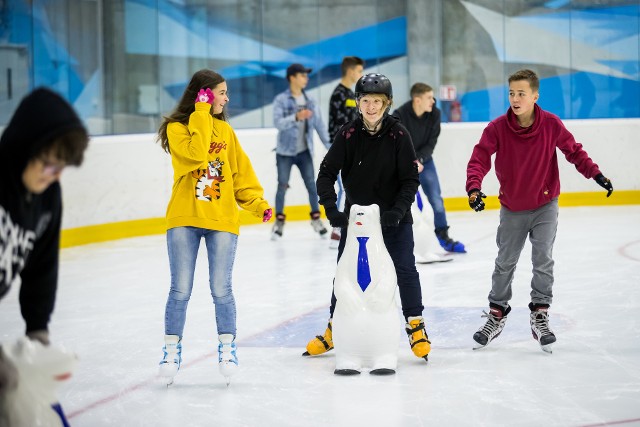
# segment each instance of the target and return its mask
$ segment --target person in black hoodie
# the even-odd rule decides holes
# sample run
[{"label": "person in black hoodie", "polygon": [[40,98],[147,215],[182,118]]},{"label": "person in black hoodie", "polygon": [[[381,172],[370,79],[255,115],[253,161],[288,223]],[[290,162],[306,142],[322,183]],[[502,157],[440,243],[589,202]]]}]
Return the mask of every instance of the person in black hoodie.
[{"label": "person in black hoodie", "polygon": [[[26,336],[48,346],[49,342],[48,325],[55,301],[57,285],[62,204],[59,179],[65,166],[78,166],[82,163],[84,152],[88,144],[88,133],[78,116],[69,103],[49,89],[38,88],[24,98],[21,102],[0,138],[0,300],[6,295],[12,286],[20,286],[19,297],[21,312],[26,324]],[[9,388],[15,387],[17,376],[0,349],[0,395]]]},{"label": "person in black hoodie", "polygon": [[[420,280],[415,264],[411,209],[419,183],[416,156],[409,133],[396,117],[388,115],[392,100],[392,86],[387,77],[381,74],[367,74],[357,81],[355,91],[358,104],[359,117],[343,126],[338,133],[321,164],[316,184],[320,203],[324,206],[326,214],[332,226],[344,228],[348,226],[348,215],[353,204],[364,205],[377,204],[380,208],[383,239],[395,266],[403,314],[406,320],[406,329],[413,352],[416,356],[427,360],[430,346],[422,314],[423,310]],[[318,355],[332,349],[332,318],[337,298],[332,294],[329,323],[324,335],[316,337],[309,342],[304,355]],[[337,196],[333,185],[341,172],[346,195],[345,212],[340,212],[336,205]],[[344,249],[347,233],[342,231],[338,251],[338,261]]]},{"label": "person in black hoodie", "polygon": [[441,129],[441,112],[435,105],[435,100],[433,90],[430,86],[424,83],[415,83],[410,90],[411,99],[394,111],[393,115],[399,119],[408,130],[411,136],[419,163],[419,177],[422,188],[434,212],[434,231],[440,244],[447,252],[466,253],[465,245],[449,237],[448,232],[449,227],[447,221],[445,208],[441,193],[440,185],[434,161],[432,157]]}]

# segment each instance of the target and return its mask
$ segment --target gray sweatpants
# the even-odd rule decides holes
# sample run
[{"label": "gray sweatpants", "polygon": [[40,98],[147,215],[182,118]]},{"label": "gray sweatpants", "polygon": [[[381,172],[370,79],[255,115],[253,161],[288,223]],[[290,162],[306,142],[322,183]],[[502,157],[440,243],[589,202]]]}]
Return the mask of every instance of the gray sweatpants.
[{"label": "gray sweatpants", "polygon": [[554,262],[552,258],[552,252],[556,234],[559,209],[557,198],[534,210],[515,212],[509,210],[504,207],[500,208],[500,223],[497,231],[496,240],[498,252],[492,277],[492,289],[488,298],[490,302],[506,308],[512,296],[512,282],[517,263],[528,235],[532,248],[533,276],[531,282],[531,301],[535,304],[552,304],[553,272]]}]

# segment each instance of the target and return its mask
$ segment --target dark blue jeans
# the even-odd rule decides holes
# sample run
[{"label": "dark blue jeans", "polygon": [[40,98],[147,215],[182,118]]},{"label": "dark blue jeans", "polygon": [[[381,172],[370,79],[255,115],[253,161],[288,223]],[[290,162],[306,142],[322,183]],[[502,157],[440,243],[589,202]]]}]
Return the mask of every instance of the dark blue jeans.
[{"label": "dark blue jeans", "polygon": [[[421,286],[419,276],[415,265],[413,232],[411,223],[400,223],[399,227],[382,227],[383,240],[395,266],[403,314],[405,318],[416,316],[422,316],[424,308],[422,301]],[[338,249],[338,262],[344,249],[348,232],[346,228],[342,229],[341,237]],[[336,301],[335,293],[332,292],[330,311],[331,318],[335,309]]]},{"label": "dark blue jeans", "polygon": [[309,195],[309,201],[311,208],[311,212],[319,212],[319,205],[315,179],[315,174],[312,157],[308,150],[293,156],[285,156],[276,154],[277,170],[277,175],[278,185],[276,195],[276,214],[280,214],[284,213],[285,198],[285,194],[289,186],[290,173],[293,165],[297,166],[303,179],[304,183]]},{"label": "dark blue jeans", "polygon": [[447,223],[446,214],[443,201],[441,194],[441,190],[437,173],[433,159],[432,159],[424,163],[424,169],[419,175],[421,186],[434,212],[434,225],[436,229],[447,227]]}]

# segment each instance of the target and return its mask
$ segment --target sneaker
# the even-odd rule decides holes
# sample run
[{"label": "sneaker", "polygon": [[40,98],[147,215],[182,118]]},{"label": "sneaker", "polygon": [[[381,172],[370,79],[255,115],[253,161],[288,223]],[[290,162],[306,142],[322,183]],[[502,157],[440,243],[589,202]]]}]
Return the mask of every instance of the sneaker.
[{"label": "sneaker", "polygon": [[530,324],[533,338],[538,341],[544,351],[552,352],[551,351],[549,346],[556,341],[556,337],[549,327],[548,305],[535,305],[530,302],[529,307],[531,311],[530,316]]},{"label": "sneaker", "polygon": [[339,244],[341,236],[341,228],[333,228],[330,238],[330,243],[329,245],[330,249],[337,249],[339,246]]},{"label": "sneaker", "polygon": [[236,353],[237,348],[232,334],[221,334],[219,337],[218,353],[219,357],[219,370],[222,375],[227,378],[227,384],[229,383],[229,379],[236,371],[238,367],[238,361]]},{"label": "sneaker", "polygon": [[428,355],[430,351],[430,342],[427,335],[424,321],[422,316],[418,316],[414,317],[408,317],[405,329],[408,336],[411,348],[416,357],[423,358],[428,361]]},{"label": "sneaker", "polygon": [[276,216],[276,220],[273,226],[271,240],[277,240],[282,237],[286,216],[283,214],[277,214]]},{"label": "sneaker", "polygon": [[448,236],[448,232],[449,226],[435,229],[435,233],[439,242],[443,249],[449,252],[460,253],[466,253],[465,246],[461,242],[455,241]]},{"label": "sneaker", "polygon": [[159,376],[167,378],[167,384],[171,384],[180,367],[181,361],[181,340],[179,336],[175,335],[165,335],[165,345],[163,348],[163,358],[159,364]]},{"label": "sneaker", "polygon": [[329,319],[327,327],[323,336],[318,335],[307,344],[306,349],[302,356],[319,355],[329,351],[333,349],[334,347],[332,339],[332,319]]},{"label": "sneaker", "polygon": [[494,339],[499,336],[503,329],[507,320],[507,316],[511,310],[510,306],[505,310],[497,306],[490,306],[490,310],[489,313],[483,311],[484,314],[480,317],[486,317],[487,319],[485,325],[476,332],[473,336],[474,341],[478,344],[474,349],[482,348],[489,344]]},{"label": "sneaker", "polygon": [[319,233],[320,236],[324,238],[326,235],[328,231],[323,224],[320,218],[320,213],[318,212],[312,212],[311,215],[311,225],[315,232]]}]

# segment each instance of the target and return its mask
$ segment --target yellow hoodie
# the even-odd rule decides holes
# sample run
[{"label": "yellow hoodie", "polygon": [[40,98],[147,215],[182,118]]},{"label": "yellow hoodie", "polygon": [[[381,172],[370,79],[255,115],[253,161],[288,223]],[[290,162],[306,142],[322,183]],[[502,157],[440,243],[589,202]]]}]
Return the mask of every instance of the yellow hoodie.
[{"label": "yellow hoodie", "polygon": [[174,176],[172,195],[168,205],[166,215],[168,228],[188,226],[228,232],[239,234],[239,206],[261,218],[270,205],[263,197],[264,191],[258,180],[248,157],[241,147],[233,130],[227,122],[212,117],[210,113],[211,105],[205,102],[195,103],[195,110],[191,115],[187,126],[177,122],[168,123],[167,135],[171,153]]}]

